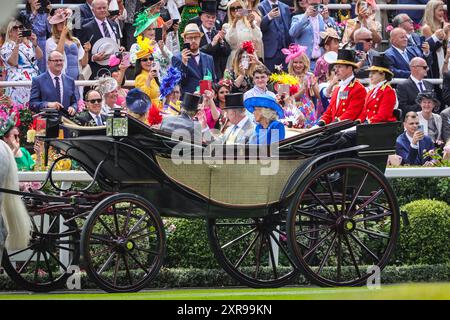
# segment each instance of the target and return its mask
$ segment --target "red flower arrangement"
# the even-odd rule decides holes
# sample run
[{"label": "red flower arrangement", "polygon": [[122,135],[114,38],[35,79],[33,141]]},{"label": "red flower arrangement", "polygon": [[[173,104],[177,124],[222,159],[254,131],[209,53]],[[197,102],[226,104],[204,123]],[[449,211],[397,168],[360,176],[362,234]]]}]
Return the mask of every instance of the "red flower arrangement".
[{"label": "red flower arrangement", "polygon": [[245,50],[248,54],[253,54],[255,51],[254,43],[251,41],[244,41],[241,46],[241,48]]},{"label": "red flower arrangement", "polygon": [[148,120],[150,126],[160,124],[162,121],[162,116],[158,107],[154,104],[152,104],[151,108],[150,108],[147,120]]}]

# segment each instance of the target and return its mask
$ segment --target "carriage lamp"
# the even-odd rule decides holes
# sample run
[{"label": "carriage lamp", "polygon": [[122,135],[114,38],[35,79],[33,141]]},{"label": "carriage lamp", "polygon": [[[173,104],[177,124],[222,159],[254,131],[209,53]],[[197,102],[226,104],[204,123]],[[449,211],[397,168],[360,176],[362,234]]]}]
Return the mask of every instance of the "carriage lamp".
[{"label": "carriage lamp", "polygon": [[107,118],[106,129],[107,136],[118,137],[123,137],[128,136],[128,119],[123,109],[119,107],[115,107],[112,112],[109,113]]},{"label": "carriage lamp", "polygon": [[59,135],[59,127],[60,119],[58,110],[52,109],[46,108],[48,109],[44,109],[40,116],[36,120],[36,136],[44,138],[57,138]]}]

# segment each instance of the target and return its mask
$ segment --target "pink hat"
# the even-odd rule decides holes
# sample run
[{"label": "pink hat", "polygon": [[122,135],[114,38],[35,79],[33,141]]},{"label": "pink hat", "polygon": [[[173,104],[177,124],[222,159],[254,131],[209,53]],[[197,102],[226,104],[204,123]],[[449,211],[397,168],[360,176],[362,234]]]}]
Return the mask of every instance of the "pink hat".
[{"label": "pink hat", "polygon": [[63,22],[70,18],[72,15],[72,10],[67,8],[63,9],[64,8],[58,8],[60,9],[56,9],[54,15],[48,18],[49,23],[53,25],[56,24]]},{"label": "pink hat", "polygon": [[306,53],[307,49],[307,47],[301,46],[297,44],[290,44],[288,49],[284,48],[281,50],[284,55],[285,53],[286,57],[285,62],[288,63],[292,60],[305,53]]}]

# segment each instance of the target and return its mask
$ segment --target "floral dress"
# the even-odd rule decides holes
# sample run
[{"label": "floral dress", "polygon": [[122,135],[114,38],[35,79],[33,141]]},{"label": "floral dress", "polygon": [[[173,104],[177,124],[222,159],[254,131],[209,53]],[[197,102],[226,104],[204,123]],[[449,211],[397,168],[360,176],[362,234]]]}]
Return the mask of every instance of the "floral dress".
[{"label": "floral dress", "polygon": [[306,87],[305,92],[301,95],[296,97],[296,102],[297,106],[303,114],[305,118],[304,128],[310,128],[317,123],[317,117],[314,103],[313,103],[310,92],[311,88],[311,79],[313,74],[308,72],[304,77],[304,79],[300,81],[300,89]]},{"label": "floral dress", "polygon": [[[21,43],[19,46],[18,66],[13,66],[9,65],[8,61],[11,56],[16,45],[14,42],[7,42],[0,48],[0,56],[4,63],[6,70],[6,81],[30,81],[39,74],[35,56],[35,50],[30,41],[29,44]],[[25,104],[29,102],[30,98],[31,87],[9,87],[5,89],[5,94],[10,97],[14,104]]]}]

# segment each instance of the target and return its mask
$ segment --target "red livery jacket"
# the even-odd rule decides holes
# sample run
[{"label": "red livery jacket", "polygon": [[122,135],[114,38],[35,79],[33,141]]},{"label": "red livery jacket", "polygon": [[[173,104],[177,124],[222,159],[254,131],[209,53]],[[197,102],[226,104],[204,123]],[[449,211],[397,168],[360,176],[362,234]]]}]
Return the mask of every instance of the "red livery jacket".
[{"label": "red livery jacket", "polygon": [[[364,103],[366,96],[366,89],[355,77],[343,91],[339,93],[339,87],[336,87],[333,91],[329,106],[322,116],[320,120],[326,124],[329,124],[336,121],[351,120],[355,120],[360,119],[360,117],[363,113]],[[339,105],[337,105],[338,94],[341,94],[339,101]]]},{"label": "red livery jacket", "polygon": [[363,123],[366,119],[370,124],[382,122],[393,122],[397,119],[393,116],[393,112],[396,102],[396,95],[395,90],[388,84],[390,83],[386,83],[380,87],[374,96],[373,93],[376,88],[374,88],[368,92],[365,102],[364,114],[360,118]]}]

